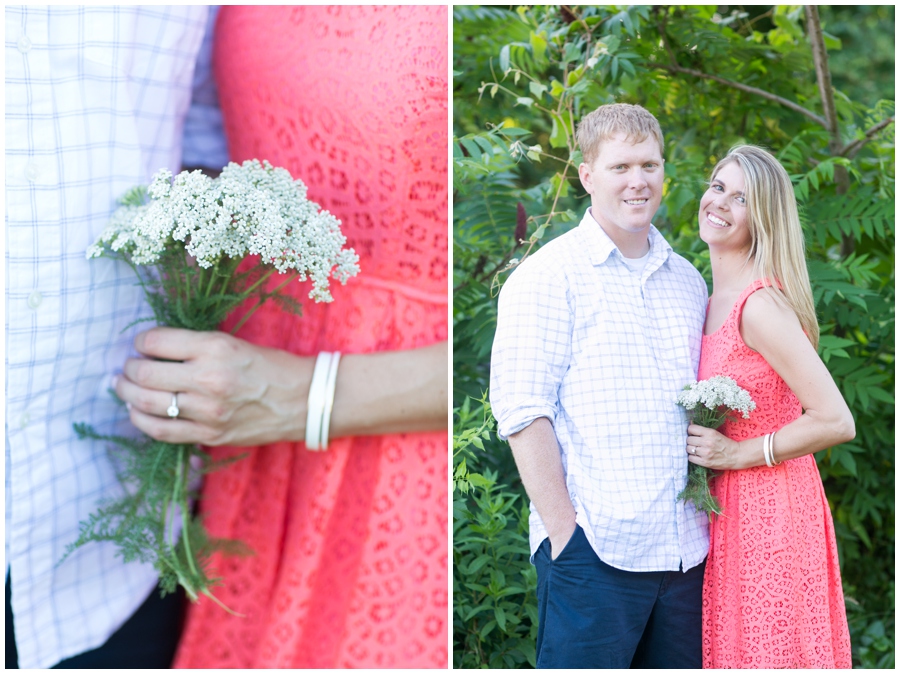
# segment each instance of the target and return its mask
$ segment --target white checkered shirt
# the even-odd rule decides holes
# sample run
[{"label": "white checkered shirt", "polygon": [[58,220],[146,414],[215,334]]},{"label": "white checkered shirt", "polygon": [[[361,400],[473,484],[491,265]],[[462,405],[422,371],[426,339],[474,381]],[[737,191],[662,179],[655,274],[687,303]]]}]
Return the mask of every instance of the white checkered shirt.
[{"label": "white checkered shirt", "polygon": [[[688,463],[686,453],[687,417],[676,401],[677,392],[696,379],[708,289],[698,272],[673,250],[655,228],[650,227],[650,256],[641,274],[630,271],[619,251],[588,211],[579,226],[545,245],[515,270],[500,292],[498,324],[492,351],[490,401],[503,439],[545,416],[552,422],[560,446],[566,482],[578,522],[599,557],[608,565],[631,571],[687,570],[702,562],[708,551],[707,516],[675,500],[686,481]],[[548,534],[532,503],[530,523],[531,554]]]},{"label": "white checkered shirt", "polygon": [[6,563],[12,579],[12,599],[20,668],[42,668],[102,644],[142,603],[157,582],[153,568],[135,563],[124,565],[111,545],[91,543],[57,566],[67,545],[78,537],[78,524],[95,509],[98,499],[118,494],[119,487],[104,444],[77,440],[72,422],[89,422],[102,432],[125,429],[128,417],[107,392],[112,378],[131,352],[135,328],[122,331],[132,320],[151,315],[128,265],[105,259],[87,261],[85,253],[105,227],[116,200],[128,187],[147,183],[156,169],[180,167],[183,123],[190,105],[195,62],[207,27],[208,7],[20,7],[5,8],[6,230]]}]

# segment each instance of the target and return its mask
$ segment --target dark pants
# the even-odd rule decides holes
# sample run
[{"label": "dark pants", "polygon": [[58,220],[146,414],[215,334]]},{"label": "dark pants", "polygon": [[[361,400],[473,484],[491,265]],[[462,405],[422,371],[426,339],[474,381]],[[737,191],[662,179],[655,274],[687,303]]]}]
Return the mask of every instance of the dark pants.
[{"label": "dark pants", "polygon": [[[184,595],[182,591],[161,598],[157,587],[132,617],[99,648],[74,656],[57,664],[54,668],[112,669],[169,668],[174,657],[182,625]],[[5,657],[7,669],[18,668],[11,603],[10,576],[6,577],[6,650]]]},{"label": "dark pants", "polygon": [[551,560],[549,539],[544,540],[535,555],[534,560],[538,575],[538,599],[539,625],[536,650],[537,668],[701,668],[701,610],[704,563],[686,572],[632,572],[619,570],[602,562],[591,547],[580,525],[556,560]]}]

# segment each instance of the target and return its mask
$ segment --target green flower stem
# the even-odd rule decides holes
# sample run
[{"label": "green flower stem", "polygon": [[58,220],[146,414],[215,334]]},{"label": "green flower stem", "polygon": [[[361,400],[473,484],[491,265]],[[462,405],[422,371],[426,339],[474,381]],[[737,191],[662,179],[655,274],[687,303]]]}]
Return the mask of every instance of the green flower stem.
[{"label": "green flower stem", "polygon": [[233,336],[243,325],[265,302],[270,297],[276,295],[293,280],[298,276],[294,274],[288,277],[287,279],[271,292],[263,296],[257,304],[256,304],[242,317],[231,331]]},{"label": "green flower stem", "polygon": [[204,295],[205,297],[209,297],[213,286],[215,281],[217,277],[217,274],[221,260],[221,256],[216,262],[212,270],[209,282],[207,285],[206,291]]},{"label": "green flower stem", "polygon": [[263,283],[278,270],[271,268],[266,271],[264,275],[245,291],[245,294],[249,296],[251,294]]},{"label": "green flower stem", "polygon": [[182,539],[184,542],[186,557],[192,574],[196,577],[198,573],[194,563],[190,545],[189,526],[189,515],[188,506],[187,483],[189,476],[189,469],[190,453],[185,457],[185,449],[184,445],[180,445],[178,451],[178,478],[176,481],[178,492],[177,496],[179,504],[181,508],[182,524]]},{"label": "green flower stem", "polygon": [[[709,480],[719,475],[708,468],[689,462],[688,473],[688,480],[683,490],[677,495],[677,500],[693,503],[698,511],[705,512],[711,518],[713,514],[721,516],[723,512],[718,500],[710,493]],[[695,409],[688,410],[690,423],[717,430],[731,414],[729,409],[722,407],[711,409],[699,404]]]},{"label": "green flower stem", "polygon": [[[203,589],[199,592],[206,596],[223,609],[230,614],[240,618],[246,617],[245,614],[238,613],[230,608],[217,598],[207,589]],[[196,601],[196,594],[194,598]]]}]

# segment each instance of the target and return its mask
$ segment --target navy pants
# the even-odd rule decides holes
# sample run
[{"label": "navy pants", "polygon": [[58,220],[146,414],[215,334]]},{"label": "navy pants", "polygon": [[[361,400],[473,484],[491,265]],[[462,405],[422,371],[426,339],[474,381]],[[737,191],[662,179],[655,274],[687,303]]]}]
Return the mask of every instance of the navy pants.
[{"label": "navy pants", "polygon": [[591,547],[582,528],[578,526],[569,542],[555,560],[551,559],[549,538],[543,541],[534,557],[538,575],[538,597],[539,625],[536,649],[537,668],[701,668],[701,610],[704,563],[686,572],[633,572],[620,570],[603,563]]},{"label": "navy pants", "polygon": [[[74,656],[57,664],[54,668],[101,669],[156,669],[169,668],[174,657],[180,634],[184,604],[184,594],[180,587],[176,593],[161,598],[158,588],[152,591],[150,595],[133,616],[99,648]],[[19,668],[14,634],[13,615],[11,609],[10,580],[7,574],[5,591],[6,597],[6,630],[5,669]]]}]

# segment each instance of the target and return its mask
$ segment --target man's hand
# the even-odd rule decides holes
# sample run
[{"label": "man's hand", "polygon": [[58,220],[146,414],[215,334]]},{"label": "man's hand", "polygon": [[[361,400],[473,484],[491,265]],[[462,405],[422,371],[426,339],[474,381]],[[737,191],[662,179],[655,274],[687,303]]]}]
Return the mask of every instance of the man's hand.
[{"label": "man's hand", "polygon": [[[305,435],[306,402],[315,359],[299,357],[283,351],[257,346],[222,332],[203,332],[161,327],[137,334],[134,347],[146,358],[128,359],[114,385],[117,395],[128,404],[132,423],[149,436],[166,442],[217,445],[251,446],[286,440],[303,440]],[[175,420],[168,417],[167,410],[176,391],[179,414]]]}]

